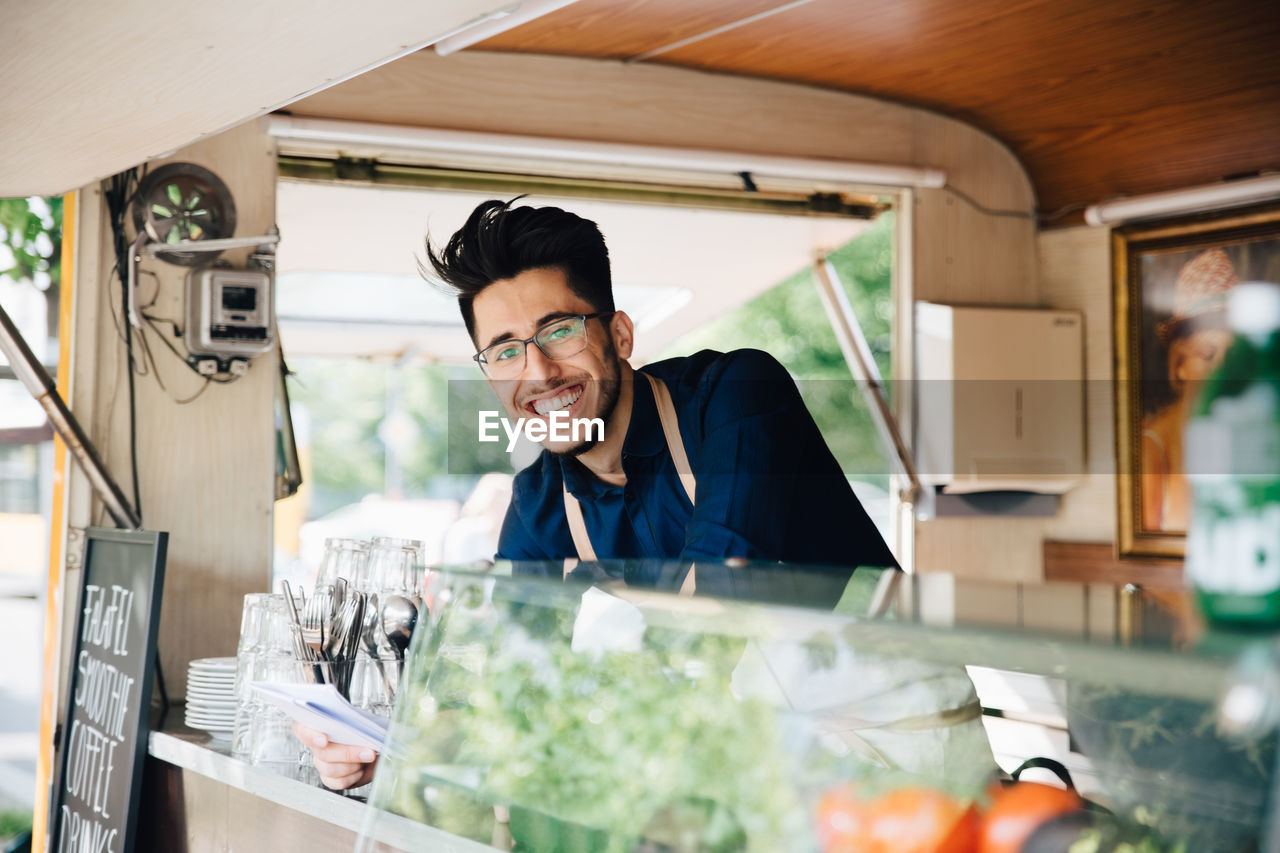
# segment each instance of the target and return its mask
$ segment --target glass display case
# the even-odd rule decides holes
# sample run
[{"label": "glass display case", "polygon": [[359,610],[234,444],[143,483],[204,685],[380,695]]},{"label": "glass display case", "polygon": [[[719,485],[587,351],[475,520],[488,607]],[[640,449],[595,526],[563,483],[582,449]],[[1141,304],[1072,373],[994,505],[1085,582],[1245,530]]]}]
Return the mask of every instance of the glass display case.
[{"label": "glass display case", "polygon": [[[414,635],[388,743],[375,779],[357,850],[438,849],[438,833],[421,833],[422,823],[457,837],[460,848],[553,851],[1117,851],[1144,853],[1277,849],[1270,818],[1275,812],[1276,721],[1280,716],[1280,663],[1275,637],[1205,634],[1183,649],[1118,646],[1031,632],[921,623],[920,580],[885,570],[829,571],[813,567],[625,562],[583,565],[565,577],[561,564],[433,573],[428,584],[428,619]],[[1089,770],[1079,796],[1044,795],[1044,785],[1010,782],[995,760],[989,735],[1006,714],[978,698],[972,668],[1051,679],[1075,768]],[[1039,758],[1034,737],[1017,758]]]}]

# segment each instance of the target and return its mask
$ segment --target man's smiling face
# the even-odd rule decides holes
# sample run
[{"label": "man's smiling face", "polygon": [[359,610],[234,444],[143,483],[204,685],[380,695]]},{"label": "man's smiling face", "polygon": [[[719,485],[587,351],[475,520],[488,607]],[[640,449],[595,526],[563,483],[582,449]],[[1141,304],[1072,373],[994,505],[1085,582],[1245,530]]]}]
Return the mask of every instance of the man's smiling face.
[{"label": "man's smiling face", "polygon": [[[621,311],[586,321],[587,346],[580,352],[560,360],[551,360],[532,342],[525,347],[523,372],[511,378],[488,379],[491,386],[512,418],[540,418],[549,422],[549,413],[565,409],[572,420],[601,418],[607,423],[617,402],[620,384],[620,360],[629,358],[632,350],[632,328],[629,318]],[[528,339],[549,322],[573,316],[595,314],[595,307],[570,289],[563,271],[558,268],[535,268],[488,285],[472,302],[476,343],[482,349],[505,340]],[[547,442],[542,445],[555,453],[576,455],[589,449],[594,442]]]}]

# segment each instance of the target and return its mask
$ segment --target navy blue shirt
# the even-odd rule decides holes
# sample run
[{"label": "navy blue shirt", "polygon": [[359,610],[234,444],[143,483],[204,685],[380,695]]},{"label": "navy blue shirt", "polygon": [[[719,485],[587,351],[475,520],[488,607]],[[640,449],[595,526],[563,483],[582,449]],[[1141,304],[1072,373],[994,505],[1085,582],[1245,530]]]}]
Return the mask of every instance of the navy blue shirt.
[{"label": "navy blue shirt", "polygon": [[684,492],[667,445],[649,383],[636,376],[631,421],[623,444],[622,465],[627,481],[624,487],[605,483],[575,459],[543,451],[538,459],[515,477],[512,500],[500,535],[498,558],[514,560],[560,560],[577,556],[563,506],[562,483],[579,501],[592,545],[599,559],[721,560],[732,557],[834,566],[896,566],[896,561],[854,494],[784,367],[766,352],[739,350],[725,354],[709,351],[648,365],[640,370],[666,382],[696,482],[696,507]]}]

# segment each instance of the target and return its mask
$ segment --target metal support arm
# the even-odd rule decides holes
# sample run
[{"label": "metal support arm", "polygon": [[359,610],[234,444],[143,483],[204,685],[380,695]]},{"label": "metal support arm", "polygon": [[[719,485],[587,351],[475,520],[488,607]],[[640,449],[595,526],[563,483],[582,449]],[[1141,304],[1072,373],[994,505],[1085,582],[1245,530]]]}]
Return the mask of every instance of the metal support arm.
[{"label": "metal support arm", "polygon": [[921,490],[921,484],[910,453],[888,401],[880,375],[860,325],[843,289],[836,271],[825,257],[819,257],[814,264],[814,279],[831,325],[857,386],[862,393],[884,444],[892,448],[898,465],[909,482],[899,495],[905,503],[914,504]]}]

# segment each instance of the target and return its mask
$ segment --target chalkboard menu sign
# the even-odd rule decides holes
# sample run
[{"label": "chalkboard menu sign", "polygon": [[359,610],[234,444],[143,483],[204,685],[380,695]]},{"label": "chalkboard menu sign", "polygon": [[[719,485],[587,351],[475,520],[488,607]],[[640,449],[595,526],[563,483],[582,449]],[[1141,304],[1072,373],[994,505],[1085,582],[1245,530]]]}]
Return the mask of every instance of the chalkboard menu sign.
[{"label": "chalkboard menu sign", "polygon": [[90,528],[88,532],[62,725],[57,775],[51,796],[49,852],[93,851],[97,853],[126,853],[133,849],[143,765],[147,749],[147,731],[168,533]]}]

